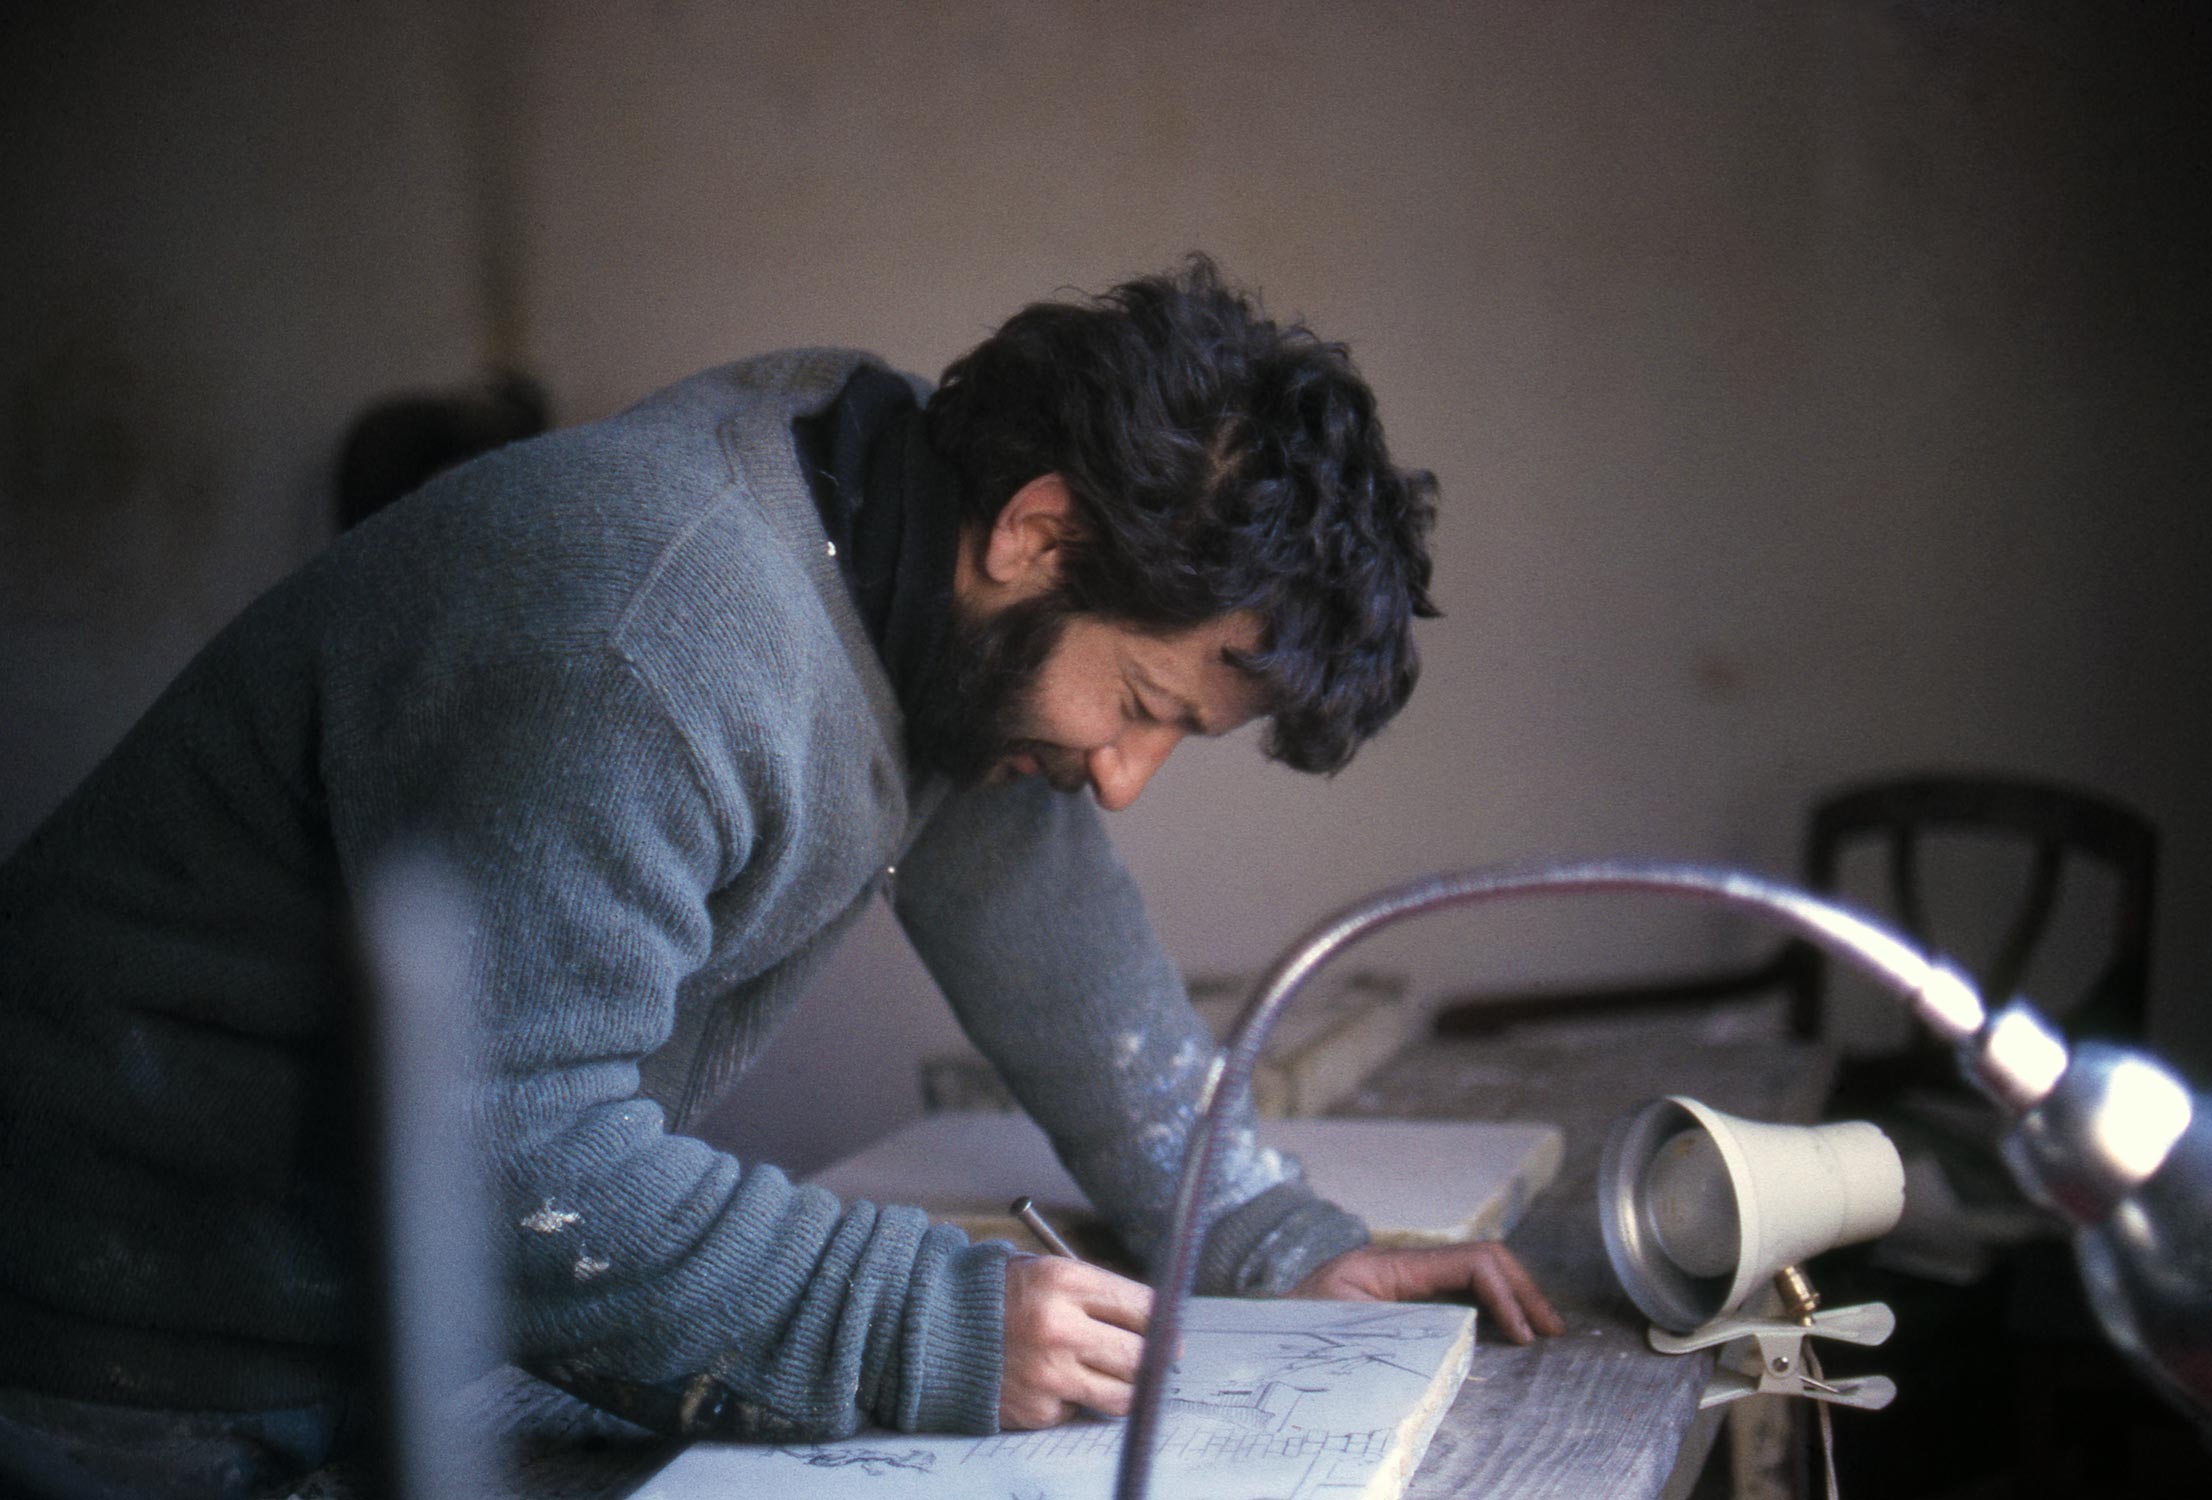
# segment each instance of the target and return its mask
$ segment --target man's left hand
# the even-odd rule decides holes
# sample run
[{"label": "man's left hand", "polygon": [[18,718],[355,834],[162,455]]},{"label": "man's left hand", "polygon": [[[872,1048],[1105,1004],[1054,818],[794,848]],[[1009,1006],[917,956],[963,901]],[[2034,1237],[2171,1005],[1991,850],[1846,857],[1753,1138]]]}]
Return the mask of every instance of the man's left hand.
[{"label": "man's left hand", "polygon": [[1482,1241],[1427,1248],[1388,1249],[1370,1246],[1349,1251],[1320,1266],[1289,1293],[1295,1297],[1338,1300],[1408,1301],[1471,1295],[1516,1344],[1528,1344],[1537,1333],[1556,1336],[1565,1333],[1565,1324],[1512,1252],[1498,1242]]}]

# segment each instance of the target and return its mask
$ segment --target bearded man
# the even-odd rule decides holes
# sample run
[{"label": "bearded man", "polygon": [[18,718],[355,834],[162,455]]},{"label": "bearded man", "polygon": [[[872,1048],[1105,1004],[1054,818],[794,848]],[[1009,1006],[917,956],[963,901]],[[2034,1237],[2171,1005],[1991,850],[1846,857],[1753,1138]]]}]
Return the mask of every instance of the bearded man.
[{"label": "bearded man", "polygon": [[[1149,1293],[1101,1269],[969,1241],[911,1208],[842,1202],[686,1134],[733,1087],[864,903],[885,895],[961,1021],[1140,1260],[1158,1251],[1184,1140],[1213,1049],[1103,832],[1181,742],[1266,719],[1266,752],[1303,771],[1333,773],[1403,705],[1417,677],[1411,622],[1426,613],[1433,478],[1392,465],[1369,391],[1340,347],[1271,320],[1198,259],[1087,302],[1033,305],[948,369],[934,390],[857,353],[805,349],[711,369],[605,421],[516,444],[456,469],[364,524],[254,604],[201,653],[116,750],[0,871],[0,1174],[15,1230],[0,1239],[0,1434],[44,1462],[178,1491],[178,1434],[199,1442],[210,1493],[321,1462],[356,1399],[360,1314],[341,1090],[347,897],[399,846],[427,845],[472,891],[479,1092],[512,1356],[574,1390],[693,1436],[836,1437],[862,1424],[978,1433],[1127,1408]],[[1242,1128],[1220,1174],[1200,1291],[1386,1297],[1473,1291],[1516,1339],[1559,1322],[1501,1246],[1387,1253]]]}]

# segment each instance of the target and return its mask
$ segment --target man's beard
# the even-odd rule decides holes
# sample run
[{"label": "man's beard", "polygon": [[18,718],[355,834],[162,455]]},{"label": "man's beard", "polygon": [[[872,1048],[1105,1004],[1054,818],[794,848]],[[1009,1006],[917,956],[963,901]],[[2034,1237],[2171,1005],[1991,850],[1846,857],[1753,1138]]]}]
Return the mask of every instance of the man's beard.
[{"label": "man's beard", "polygon": [[915,681],[905,709],[908,753],[918,767],[944,775],[960,786],[980,784],[1017,752],[1031,751],[1056,787],[1074,791],[1082,782],[1054,748],[1022,739],[1038,678],[1072,614],[1055,591],[1005,607],[981,618],[955,601],[940,650]]}]

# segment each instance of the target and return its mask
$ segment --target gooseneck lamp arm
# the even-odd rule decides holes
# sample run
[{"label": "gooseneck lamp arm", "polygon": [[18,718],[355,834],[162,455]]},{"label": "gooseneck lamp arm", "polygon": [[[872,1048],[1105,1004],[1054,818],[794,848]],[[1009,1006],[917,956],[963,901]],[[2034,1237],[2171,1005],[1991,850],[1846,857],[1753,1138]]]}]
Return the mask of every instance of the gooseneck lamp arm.
[{"label": "gooseneck lamp arm", "polygon": [[2074,1049],[2034,1009],[2017,1000],[1992,1015],[1965,976],[1866,917],[1783,884],[1727,869],[1665,862],[1601,861],[1506,865],[1429,876],[1374,894],[1320,921],[1283,952],[1259,980],[1208,1079],[1180,1181],[1119,1462],[1116,1500],[1145,1500],[1166,1383],[1208,1218],[1203,1205],[1225,1115],[1247,1095],[1260,1046],[1291,999],[1331,959],[1363,937],[1416,916],[1508,896],[1624,892],[1674,895],[1760,914],[1852,965],[1903,999],[1920,1021],[1956,1049],[1962,1070],[2009,1118],[2005,1159],[2025,1190],[2069,1219],[2092,1306],[2107,1332],[2168,1397],[2201,1420],[2212,1407],[2212,1099],[2194,1098],[2176,1075],[2146,1054],[2090,1043]]}]

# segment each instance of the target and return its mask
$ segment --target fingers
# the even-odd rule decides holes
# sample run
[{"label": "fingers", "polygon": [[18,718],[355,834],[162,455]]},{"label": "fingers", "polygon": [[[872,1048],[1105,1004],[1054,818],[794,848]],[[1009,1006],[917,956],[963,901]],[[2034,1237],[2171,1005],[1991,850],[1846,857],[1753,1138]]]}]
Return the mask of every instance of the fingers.
[{"label": "fingers", "polygon": [[1002,1395],[999,1416],[999,1428],[1006,1432],[1034,1430],[1059,1425],[1080,1415],[1080,1408],[1072,1403],[1032,1393],[1026,1396]]},{"label": "fingers", "polygon": [[1495,1261],[1486,1258],[1475,1263],[1470,1269],[1473,1291],[1482,1308],[1496,1318],[1510,1339],[1517,1344],[1526,1344],[1532,1341],[1534,1334],[1512,1282]]},{"label": "fingers", "polygon": [[1526,1345],[1539,1333],[1553,1337],[1565,1332],[1565,1324],[1531,1276],[1508,1248],[1493,1241],[1451,1247],[1451,1270],[1462,1285],[1472,1290],[1479,1305],[1490,1314],[1513,1342]]},{"label": "fingers", "polygon": [[1077,1356],[1085,1367],[1099,1376],[1118,1381],[1126,1385],[1134,1382],[1143,1354],[1144,1338],[1141,1333],[1110,1326],[1103,1326],[1086,1339]]},{"label": "fingers", "polygon": [[[1491,1244],[1486,1247],[1492,1252],[1486,1263],[1496,1275],[1515,1310],[1524,1316],[1525,1326],[1532,1327],[1535,1333],[1551,1336],[1563,1335],[1566,1331],[1565,1323],[1533,1278],[1514,1254],[1503,1245]],[[1518,1337],[1517,1342],[1527,1342],[1527,1337]]]},{"label": "fingers", "polygon": [[1076,1293],[1084,1310],[1094,1319],[1120,1329],[1141,1335],[1149,1323],[1153,1298],[1152,1287],[1080,1262],[1059,1260],[1052,1263],[1069,1269],[1067,1274],[1086,1273],[1076,1279]]},{"label": "fingers", "polygon": [[1293,1294],[1348,1300],[1416,1300],[1441,1296],[1462,1296],[1470,1292],[1512,1341],[1525,1344],[1538,1334],[1557,1335],[1565,1332],[1564,1322],[1514,1254],[1497,1242],[1476,1242],[1419,1249],[1361,1248],[1339,1256],[1309,1276]]},{"label": "fingers", "polygon": [[[1126,1416],[1132,1406],[1138,1361],[1133,1355],[1119,1371],[1102,1370],[1086,1361],[1070,1373],[1063,1393],[1075,1406],[1108,1416]],[[1141,1339],[1135,1342],[1141,1352]]]},{"label": "fingers", "polygon": [[1059,1258],[1019,1257],[1007,1264],[1000,1422],[1005,1429],[1039,1428],[1065,1421],[1086,1409],[1111,1415],[1128,1413],[1151,1305],[1150,1288],[1082,1263]]}]

